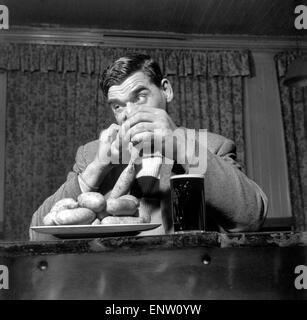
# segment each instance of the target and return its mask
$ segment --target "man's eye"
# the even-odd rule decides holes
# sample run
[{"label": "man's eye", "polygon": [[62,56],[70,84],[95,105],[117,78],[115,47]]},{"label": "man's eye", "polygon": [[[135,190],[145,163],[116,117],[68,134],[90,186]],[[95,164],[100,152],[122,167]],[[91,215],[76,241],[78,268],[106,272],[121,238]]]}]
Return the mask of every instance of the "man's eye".
[{"label": "man's eye", "polygon": [[113,107],[112,107],[114,111],[118,111],[120,108],[120,106],[118,105],[113,105]]},{"label": "man's eye", "polygon": [[140,103],[144,102],[146,99],[147,95],[145,94],[138,94],[135,98],[135,102]]}]

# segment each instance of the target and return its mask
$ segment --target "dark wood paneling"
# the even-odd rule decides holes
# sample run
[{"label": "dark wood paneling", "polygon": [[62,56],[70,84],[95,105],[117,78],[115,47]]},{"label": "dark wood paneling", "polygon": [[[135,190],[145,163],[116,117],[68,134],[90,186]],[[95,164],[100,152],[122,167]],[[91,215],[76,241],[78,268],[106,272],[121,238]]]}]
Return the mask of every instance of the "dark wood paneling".
[{"label": "dark wood paneling", "polygon": [[125,250],[114,252],[83,254],[64,254],[7,258],[0,257],[0,262],[4,263],[9,267],[10,275],[10,290],[1,290],[0,299],[100,299],[105,300],[130,299],[218,299],[306,299],[307,294],[306,290],[297,290],[294,285],[295,276],[294,271],[296,266],[305,263],[307,256],[307,247],[297,247],[284,248],[274,247],[240,248],[186,248],[170,250]]}]

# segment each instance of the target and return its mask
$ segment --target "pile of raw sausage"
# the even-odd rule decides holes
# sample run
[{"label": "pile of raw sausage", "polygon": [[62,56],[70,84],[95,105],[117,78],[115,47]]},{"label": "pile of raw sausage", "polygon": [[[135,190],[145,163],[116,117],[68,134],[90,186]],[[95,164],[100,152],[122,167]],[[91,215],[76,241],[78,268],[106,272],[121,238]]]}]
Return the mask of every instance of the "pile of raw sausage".
[{"label": "pile of raw sausage", "polygon": [[139,200],[135,197],[131,195],[124,195],[117,198],[109,197],[107,201],[102,194],[95,192],[87,192],[79,195],[77,201],[71,198],[66,198],[62,199],[55,204],[50,211],[44,218],[44,225],[73,225],[104,224],[135,223],[141,223],[150,222],[144,217],[139,216]]}]

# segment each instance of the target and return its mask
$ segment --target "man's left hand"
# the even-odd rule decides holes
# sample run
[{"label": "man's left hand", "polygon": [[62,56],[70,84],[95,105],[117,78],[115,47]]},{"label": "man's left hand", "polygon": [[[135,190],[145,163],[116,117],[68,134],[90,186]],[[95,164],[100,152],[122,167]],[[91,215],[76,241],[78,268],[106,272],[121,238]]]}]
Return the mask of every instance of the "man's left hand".
[{"label": "man's left hand", "polygon": [[[161,150],[154,150],[155,153],[160,151],[164,156],[166,147],[169,143],[173,143],[173,133],[177,128],[177,127],[166,111],[163,109],[151,107],[145,107],[144,106],[135,109],[132,113],[128,115],[127,119],[123,125],[123,129],[124,139],[127,141],[131,141],[134,145],[139,144],[146,145],[150,144],[151,145],[156,142],[155,146],[161,147]],[[176,152],[176,145],[173,146],[173,151]]]}]

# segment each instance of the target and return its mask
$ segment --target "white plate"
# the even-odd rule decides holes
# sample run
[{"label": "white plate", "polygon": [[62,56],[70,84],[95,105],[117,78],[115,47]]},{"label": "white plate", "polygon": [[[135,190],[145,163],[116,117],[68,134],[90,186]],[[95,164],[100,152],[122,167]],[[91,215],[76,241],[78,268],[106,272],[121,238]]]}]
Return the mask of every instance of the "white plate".
[{"label": "white plate", "polygon": [[162,224],[148,223],[141,223],[139,224],[120,224],[98,225],[73,225],[51,226],[41,226],[31,227],[31,229],[37,232],[46,234],[50,234],[55,236],[59,238],[84,238],[93,237],[112,236],[127,235],[138,234],[139,232],[154,229],[160,226]]}]

